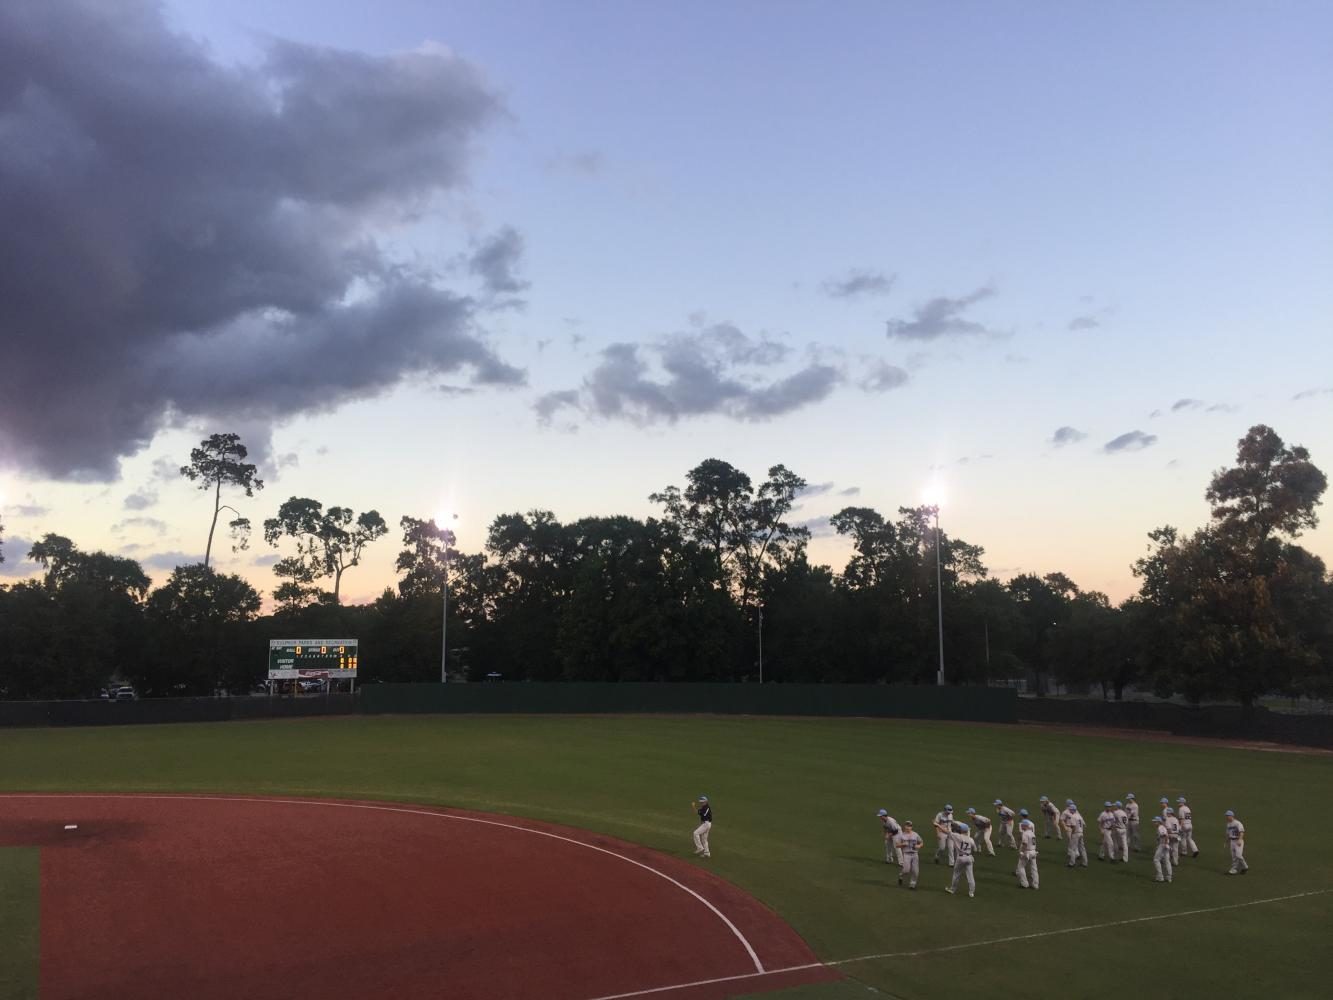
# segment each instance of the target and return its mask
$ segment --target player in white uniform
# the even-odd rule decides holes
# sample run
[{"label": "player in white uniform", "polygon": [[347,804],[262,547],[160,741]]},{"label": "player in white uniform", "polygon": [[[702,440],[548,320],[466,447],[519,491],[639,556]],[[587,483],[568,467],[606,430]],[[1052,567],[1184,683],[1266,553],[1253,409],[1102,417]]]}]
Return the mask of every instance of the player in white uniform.
[{"label": "player in white uniform", "polygon": [[1105,801],[1103,811],[1096,817],[1100,833],[1099,860],[1107,860],[1109,855],[1109,860],[1113,862],[1117,860],[1116,847],[1116,840],[1114,836],[1115,818],[1113,811],[1113,804],[1109,801]]},{"label": "player in white uniform", "polygon": [[896,847],[895,838],[901,831],[900,826],[896,820],[888,814],[887,809],[879,809],[877,815],[881,823],[884,838],[885,858],[885,863],[898,863],[901,867],[901,857]]},{"label": "player in white uniform", "polygon": [[1173,875],[1170,847],[1170,833],[1162,816],[1154,816],[1153,821],[1156,831],[1156,845],[1153,861],[1156,882],[1171,882]]},{"label": "player in white uniform", "polygon": [[1000,846],[1017,847],[1014,835],[1015,814],[1013,809],[1005,805],[1001,799],[995,799],[994,804],[998,818],[998,838]]},{"label": "player in white uniform", "polygon": [[1112,812],[1115,819],[1115,824],[1113,831],[1117,846],[1119,860],[1125,863],[1129,861],[1128,827],[1129,817],[1123,802],[1118,800],[1114,804]]},{"label": "player in white uniform", "polygon": [[1199,849],[1193,837],[1193,829],[1192,812],[1184,796],[1177,798],[1177,813],[1180,823],[1180,849],[1182,853],[1187,853],[1196,859],[1199,854]]},{"label": "player in white uniform", "polygon": [[1073,868],[1079,861],[1085,869],[1089,863],[1085,841],[1086,824],[1073,800],[1067,800],[1066,807],[1061,816],[1061,820],[1068,834],[1067,847],[1068,867]]},{"label": "player in white uniform", "polygon": [[1141,849],[1140,831],[1139,827],[1140,821],[1140,808],[1133,792],[1126,795],[1126,810],[1128,814],[1128,831],[1132,849],[1136,851]]},{"label": "player in white uniform", "polygon": [[1048,796],[1042,795],[1039,800],[1044,823],[1044,839],[1051,839],[1053,829],[1057,839],[1064,839],[1064,830],[1059,817],[1059,809]]},{"label": "player in white uniform", "polygon": [[966,813],[975,830],[973,836],[977,846],[977,854],[979,855],[984,847],[989,856],[995,856],[995,851],[991,839],[992,822],[987,816],[977,813],[976,808],[968,807]]},{"label": "player in white uniform", "polygon": [[1245,839],[1245,828],[1232,810],[1227,810],[1225,814],[1227,822],[1225,830],[1231,858],[1231,864],[1228,875],[1248,873],[1248,864],[1244,857]]},{"label": "player in white uniform", "polygon": [[1039,876],[1037,860],[1038,853],[1036,839],[1035,826],[1031,820],[1024,818],[1019,822],[1019,846],[1018,861],[1015,873],[1021,888],[1039,889]]},{"label": "player in white uniform", "polygon": [[968,827],[962,823],[953,823],[949,835],[952,842],[952,852],[955,858],[953,868],[951,884],[945,891],[951,894],[956,893],[961,878],[965,875],[968,887],[969,898],[975,897],[975,881],[973,868],[975,844],[968,832]]},{"label": "player in white uniform", "polygon": [[952,845],[948,836],[947,830],[951,828],[953,823],[953,806],[947,803],[943,809],[934,816],[934,825],[937,832],[937,849],[934,856],[934,863],[938,864],[943,856],[949,865],[953,865],[955,860]]},{"label": "player in white uniform", "polygon": [[1166,807],[1163,814],[1163,821],[1170,834],[1170,847],[1173,866],[1180,866],[1180,840],[1181,830],[1180,821],[1171,807]]},{"label": "player in white uniform", "polygon": [[909,880],[908,889],[916,890],[919,876],[919,853],[925,844],[922,837],[913,830],[912,820],[905,820],[902,825],[902,830],[895,838],[895,846],[901,859],[898,885],[902,887],[904,878]]}]

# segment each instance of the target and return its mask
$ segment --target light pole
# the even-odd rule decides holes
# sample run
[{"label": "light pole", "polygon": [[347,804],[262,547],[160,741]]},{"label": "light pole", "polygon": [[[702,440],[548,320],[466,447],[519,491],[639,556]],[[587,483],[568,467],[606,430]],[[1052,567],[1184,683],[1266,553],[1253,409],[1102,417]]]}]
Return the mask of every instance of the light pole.
[{"label": "light pole", "polygon": [[442,513],[439,517],[440,530],[444,547],[443,555],[442,608],[442,640],[441,663],[441,683],[447,683],[447,632],[449,547],[454,536],[451,530],[442,526],[448,519],[457,520],[457,514],[447,515]]},{"label": "light pole", "polygon": [[942,604],[941,542],[939,522],[939,507],[937,503],[934,507],[936,552],[937,586],[938,638],[939,660],[937,679],[937,685],[942,687],[945,683]]},{"label": "light pole", "polygon": [[925,492],[925,501],[929,505],[934,517],[935,527],[937,586],[938,646],[939,662],[937,677],[937,686],[945,685],[942,598],[941,539],[939,520],[939,510],[944,498],[944,489],[942,483],[936,482],[928,486]]},{"label": "light pole", "polygon": [[759,683],[763,684],[763,607],[761,603],[758,608],[758,655],[759,677]]}]

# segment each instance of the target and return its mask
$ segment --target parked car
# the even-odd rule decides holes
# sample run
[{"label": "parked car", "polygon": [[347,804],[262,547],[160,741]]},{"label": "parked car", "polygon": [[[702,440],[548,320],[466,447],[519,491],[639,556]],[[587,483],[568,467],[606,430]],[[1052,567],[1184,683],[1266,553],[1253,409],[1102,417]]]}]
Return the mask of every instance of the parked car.
[{"label": "parked car", "polygon": [[137,699],[137,693],[133,687],[126,685],[115,689],[113,695],[114,700],[119,701],[132,701]]},{"label": "parked car", "polygon": [[324,690],[324,681],[319,679],[300,679],[298,683],[299,690],[306,693],[315,692],[320,692]]}]

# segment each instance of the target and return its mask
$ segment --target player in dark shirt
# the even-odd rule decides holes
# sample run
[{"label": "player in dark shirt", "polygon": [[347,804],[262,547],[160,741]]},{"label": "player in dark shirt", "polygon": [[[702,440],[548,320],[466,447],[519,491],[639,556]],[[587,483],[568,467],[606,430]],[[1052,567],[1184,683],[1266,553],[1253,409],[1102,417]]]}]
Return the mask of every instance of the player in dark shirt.
[{"label": "player in dark shirt", "polygon": [[701,795],[693,805],[700,821],[698,826],[693,833],[693,838],[695,846],[695,854],[704,858],[710,858],[709,835],[713,818],[712,810],[707,796]]}]

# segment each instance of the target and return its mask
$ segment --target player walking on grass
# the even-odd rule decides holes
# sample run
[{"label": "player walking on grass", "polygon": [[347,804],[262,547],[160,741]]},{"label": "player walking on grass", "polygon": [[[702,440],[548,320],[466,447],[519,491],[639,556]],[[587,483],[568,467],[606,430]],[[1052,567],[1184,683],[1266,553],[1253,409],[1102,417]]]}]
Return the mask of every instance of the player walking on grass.
[{"label": "player walking on grass", "polygon": [[1019,822],[1019,835],[1018,862],[1015,871],[1019,886],[1023,888],[1039,889],[1039,876],[1037,860],[1038,851],[1034,822],[1025,818]]},{"label": "player walking on grass", "polygon": [[1116,843],[1114,835],[1115,819],[1112,802],[1105,800],[1103,811],[1098,815],[1097,819],[1100,832],[1099,860],[1107,860],[1109,855],[1109,860],[1113,862],[1117,860],[1116,849]]},{"label": "player walking on grass", "polygon": [[1172,864],[1177,867],[1180,863],[1180,845],[1181,827],[1180,822],[1173,809],[1169,806],[1164,809],[1164,824],[1170,833],[1170,847]]},{"label": "player walking on grass", "polygon": [[1073,868],[1079,862],[1085,869],[1089,863],[1085,842],[1086,824],[1075,803],[1071,800],[1067,800],[1066,807],[1060,816],[1068,834],[1067,849],[1068,862],[1066,867]]},{"label": "player walking on grass", "polygon": [[1170,845],[1170,832],[1162,816],[1153,816],[1156,832],[1156,849],[1154,854],[1153,861],[1156,882],[1172,882],[1173,874]]},{"label": "player walking on grass", "polygon": [[1227,820],[1225,830],[1231,858],[1231,864],[1228,875],[1247,873],[1249,867],[1244,857],[1245,839],[1245,828],[1232,810],[1227,810],[1225,814]]},{"label": "player walking on grass", "polygon": [[968,832],[968,827],[962,823],[951,823],[947,834],[952,843],[951,850],[955,859],[953,867],[951,884],[945,891],[951,894],[956,893],[961,877],[966,877],[969,898],[975,897],[974,858],[975,844]]},{"label": "player walking on grass", "polygon": [[1064,830],[1060,821],[1058,808],[1048,796],[1042,795],[1039,800],[1041,812],[1043,817],[1044,839],[1051,839],[1053,829],[1057,839],[1064,840]]},{"label": "player walking on grass", "polygon": [[1182,853],[1188,853],[1192,857],[1197,858],[1199,854],[1198,846],[1193,837],[1193,830],[1192,811],[1187,803],[1186,798],[1182,796],[1177,799],[1177,813],[1180,823],[1180,849]]},{"label": "player walking on grass", "polygon": [[955,861],[952,845],[946,831],[953,825],[953,806],[947,803],[943,809],[934,816],[934,825],[937,832],[937,848],[934,858],[934,863],[939,864],[942,856],[951,867]]},{"label": "player walking on grass", "polygon": [[693,832],[693,838],[695,846],[695,854],[704,858],[711,857],[709,839],[713,818],[711,806],[706,795],[701,795],[693,805],[700,821],[699,825]]},{"label": "player walking on grass", "polygon": [[897,848],[895,839],[901,832],[901,827],[895,819],[889,815],[886,809],[880,809],[877,814],[882,826],[884,840],[885,858],[885,863],[898,863],[901,867],[901,856]]},{"label": "player walking on grass", "polygon": [[1112,811],[1115,821],[1113,832],[1119,860],[1125,863],[1129,861],[1128,826],[1128,813],[1122,801],[1117,800],[1114,804]]},{"label": "player walking on grass", "polygon": [[1014,830],[1015,814],[1013,809],[1005,805],[1001,799],[995,799],[994,804],[998,818],[998,837],[1001,847],[1006,846],[1016,848],[1017,844],[1014,837]]},{"label": "player walking on grass", "polygon": [[1132,849],[1136,851],[1141,850],[1140,827],[1140,808],[1133,792],[1126,795],[1126,809],[1128,816],[1128,831]]},{"label": "player walking on grass", "polygon": [[966,812],[975,830],[974,837],[977,847],[977,854],[980,855],[983,846],[989,856],[995,856],[995,851],[991,839],[992,822],[987,816],[977,813],[975,808],[969,807]]},{"label": "player walking on grass", "polygon": [[912,820],[905,820],[902,825],[902,830],[895,838],[895,846],[901,859],[898,885],[902,887],[904,878],[909,880],[908,889],[916,890],[919,875],[919,854],[924,845],[922,837],[913,830]]}]

